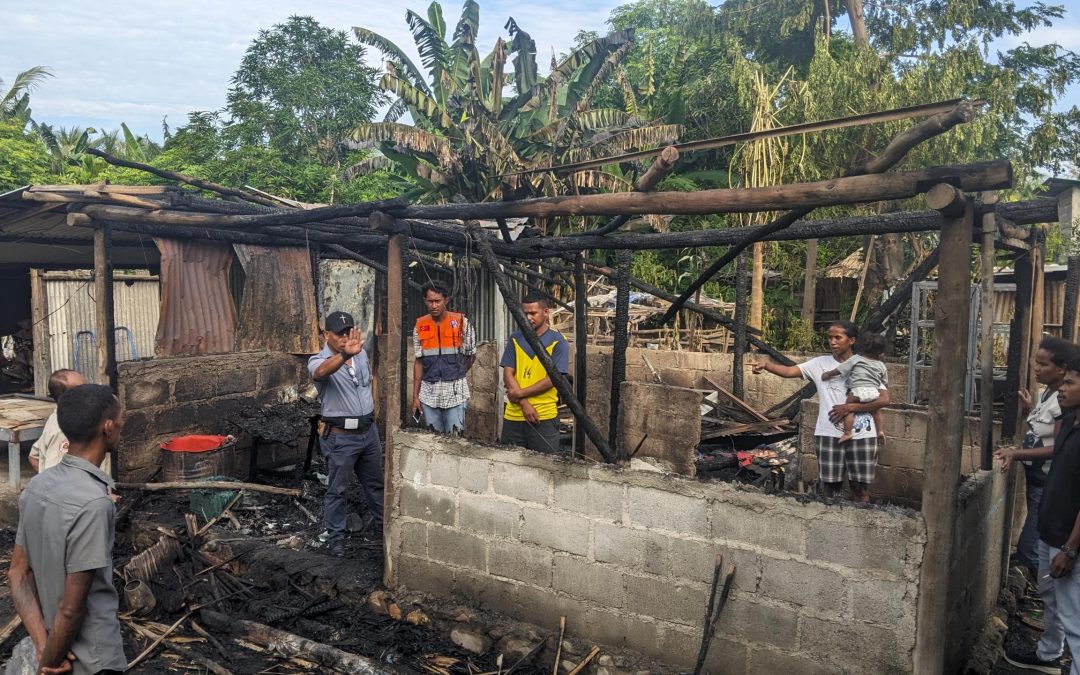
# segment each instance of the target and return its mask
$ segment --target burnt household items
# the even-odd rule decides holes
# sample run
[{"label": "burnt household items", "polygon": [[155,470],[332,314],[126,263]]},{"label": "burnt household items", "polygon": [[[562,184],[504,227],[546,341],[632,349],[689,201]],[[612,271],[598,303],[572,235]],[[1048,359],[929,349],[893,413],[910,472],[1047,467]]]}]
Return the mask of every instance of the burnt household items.
[{"label": "burnt household items", "polygon": [[[559,453],[558,393],[540,361],[520,331],[512,334],[500,361],[508,400],[505,408],[501,443],[526,447],[536,452]],[[564,336],[549,326],[549,308],[547,298],[535,292],[529,292],[522,301],[522,309],[539,340],[561,373],[568,374],[569,346]]]},{"label": "burnt household items", "polygon": [[351,315],[340,311],[329,314],[325,319],[324,348],[308,360],[308,369],[319,393],[324,430],[319,441],[328,472],[328,483],[324,506],[325,536],[331,551],[336,554],[344,554],[344,539],[347,527],[347,491],[351,475],[355,474],[363,488],[369,510],[373,516],[376,536],[381,531],[383,519],[383,454],[377,428],[374,422],[374,403],[371,388],[372,375],[368,356],[373,344],[373,337],[362,343],[362,334]]},{"label": "burnt household items", "polygon": [[43,672],[58,672],[69,668],[77,675],[107,672],[121,672],[127,668],[118,616],[119,600],[113,581],[112,557],[114,538],[115,505],[107,493],[114,481],[99,468],[107,452],[116,447],[122,428],[123,407],[108,386],[87,384],[75,387],[59,397],[57,415],[60,428],[69,441],[69,449],[57,465],[35,476],[20,496],[20,518],[8,579],[17,611],[37,651]]},{"label": "burnt household items", "polygon": [[[787,366],[770,362],[760,362],[753,365],[754,374],[766,371],[787,378],[801,377],[814,383],[819,397],[819,411],[815,429],[820,479],[827,497],[840,497],[845,474],[850,482],[854,501],[869,502],[869,486],[875,478],[878,456],[878,435],[871,413],[889,404],[888,390],[883,387],[877,400],[869,403],[847,403],[847,388],[841,378],[822,379],[826,372],[836,370],[839,365],[852,357],[859,329],[849,321],[835,321],[828,328],[827,336],[831,354],[817,357],[795,366]],[[852,439],[845,442],[839,442],[843,432],[843,417],[850,413],[856,413]]]},{"label": "burnt household items", "polygon": [[447,310],[449,292],[439,282],[430,282],[422,291],[429,313],[417,319],[412,335],[414,351],[413,393],[411,410],[415,421],[440,433],[463,433],[465,424],[465,412],[470,393],[466,375],[475,361],[476,347],[475,331],[464,314]]}]

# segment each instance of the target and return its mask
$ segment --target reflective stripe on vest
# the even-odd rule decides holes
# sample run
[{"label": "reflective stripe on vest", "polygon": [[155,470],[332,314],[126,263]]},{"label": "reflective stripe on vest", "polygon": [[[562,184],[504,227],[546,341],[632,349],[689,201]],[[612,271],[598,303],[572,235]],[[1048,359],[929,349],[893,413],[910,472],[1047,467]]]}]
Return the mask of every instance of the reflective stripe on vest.
[{"label": "reflective stripe on vest", "polygon": [[424,369],[423,380],[430,383],[442,381],[455,381],[464,378],[467,372],[465,358],[460,352],[463,344],[465,319],[462,313],[447,312],[442,322],[436,323],[429,314],[419,318],[416,323],[416,329],[421,348],[421,361]]}]

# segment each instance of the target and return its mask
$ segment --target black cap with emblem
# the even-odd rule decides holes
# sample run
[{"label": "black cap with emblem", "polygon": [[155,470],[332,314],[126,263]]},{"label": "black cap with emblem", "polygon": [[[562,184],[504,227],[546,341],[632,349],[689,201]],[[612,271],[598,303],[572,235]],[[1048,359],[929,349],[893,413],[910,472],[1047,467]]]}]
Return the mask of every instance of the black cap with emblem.
[{"label": "black cap with emblem", "polygon": [[355,322],[353,316],[345,312],[337,311],[329,314],[325,320],[325,330],[335,333],[340,333],[355,326]]}]

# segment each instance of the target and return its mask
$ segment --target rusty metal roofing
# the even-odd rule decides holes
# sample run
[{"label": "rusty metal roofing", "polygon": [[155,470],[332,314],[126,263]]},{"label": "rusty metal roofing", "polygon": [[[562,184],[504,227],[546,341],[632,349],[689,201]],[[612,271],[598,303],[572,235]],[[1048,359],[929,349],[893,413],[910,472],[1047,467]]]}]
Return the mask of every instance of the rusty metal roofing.
[{"label": "rusty metal roofing", "polygon": [[161,253],[161,298],[160,315],[155,342],[155,356],[225,353],[233,352],[237,323],[237,313],[230,290],[229,273],[233,258],[233,247],[227,243],[193,240],[181,241],[158,238],[154,240]]}]

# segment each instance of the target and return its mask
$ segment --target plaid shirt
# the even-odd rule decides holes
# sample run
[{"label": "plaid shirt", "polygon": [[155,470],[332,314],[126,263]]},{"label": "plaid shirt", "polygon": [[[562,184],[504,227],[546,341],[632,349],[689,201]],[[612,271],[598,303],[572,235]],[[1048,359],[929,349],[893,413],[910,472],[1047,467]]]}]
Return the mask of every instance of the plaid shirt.
[{"label": "plaid shirt", "polygon": [[[419,396],[421,403],[433,408],[452,408],[467,402],[470,396],[470,391],[466,377],[458,380],[433,382],[421,381]],[[476,337],[471,323],[465,318],[464,330],[461,347],[459,353],[466,357],[476,355]],[[422,350],[418,333],[414,327],[412,334],[415,358],[420,359],[422,355]]]}]

